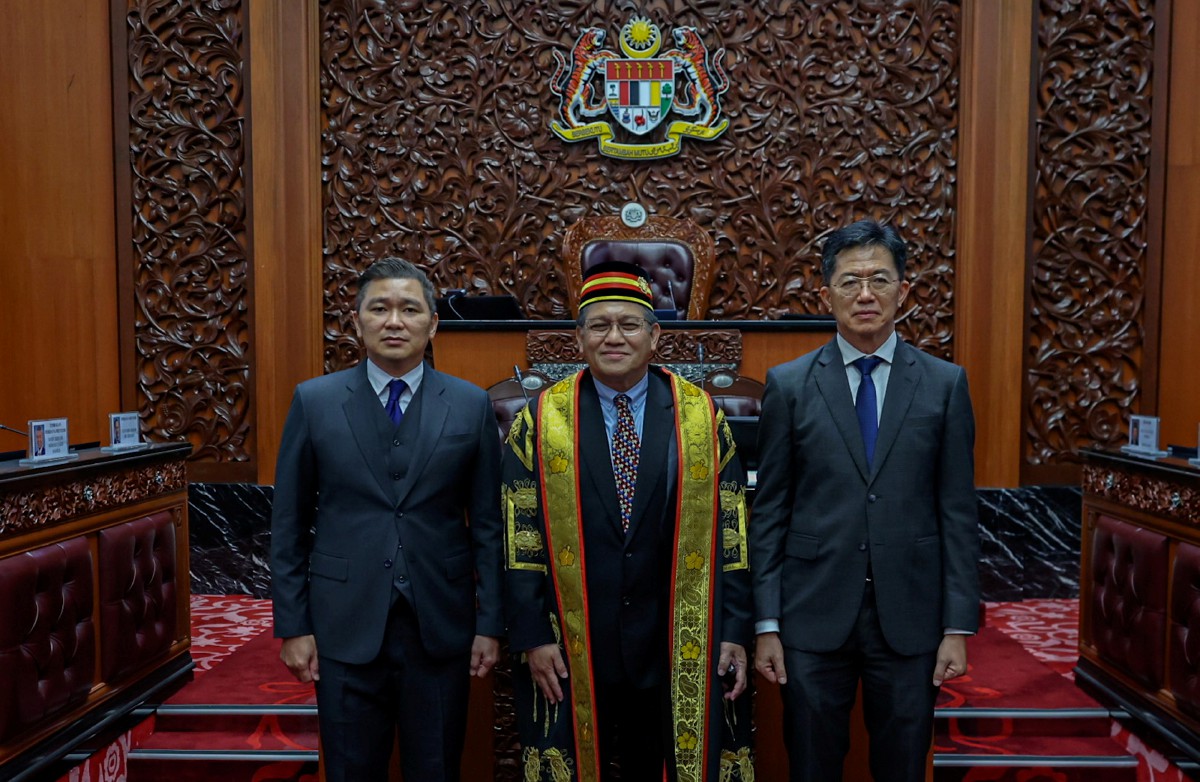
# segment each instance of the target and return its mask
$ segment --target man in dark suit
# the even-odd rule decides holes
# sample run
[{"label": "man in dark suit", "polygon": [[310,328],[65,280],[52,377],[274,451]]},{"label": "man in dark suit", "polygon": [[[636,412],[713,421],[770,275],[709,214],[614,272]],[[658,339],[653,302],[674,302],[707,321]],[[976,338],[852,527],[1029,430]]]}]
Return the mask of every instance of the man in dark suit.
[{"label": "man in dark suit", "polygon": [[506,608],[511,649],[521,657],[514,680],[525,780],[594,782],[610,779],[616,761],[622,782],[663,782],[664,777],[697,780],[746,779],[737,768],[750,769],[748,699],[734,700],[744,690],[751,601],[745,542],[744,479],[726,423],[708,396],[695,385],[649,365],[660,335],[645,271],[625,262],[607,262],[591,268],[583,285],[576,338],[589,368],[552,386],[516,417],[504,453],[507,566]]},{"label": "man in dark suit", "polygon": [[437,329],[432,287],[422,271],[406,261],[385,258],[369,267],[360,278],[354,319],[368,359],[356,367],[311,380],[297,386],[281,440],[272,518],[272,582],[276,636],[284,639],[280,658],[300,681],[315,680],[324,767],[328,781],[385,780],[396,729],[406,782],[457,780],[465,732],[469,674],[485,676],[497,660],[502,632],[502,531],[499,513],[499,453],[492,410],[485,391],[422,363],[425,349]]},{"label": "man in dark suit", "polygon": [[979,596],[977,564],[979,548],[973,475],[973,416],[963,369],[926,354],[896,338],[895,320],[910,288],[904,277],[906,247],[894,229],[863,220],[831,234],[823,247],[823,301],[837,319],[837,337],[824,347],[769,371],[763,401],[758,482],[749,534],[757,619],[756,669],[768,680],[783,685],[786,737],[792,780],[838,780],[849,744],[848,718],[861,680],[872,775],[877,780],[924,780],[937,686],[966,672],[966,636],[977,629]]}]

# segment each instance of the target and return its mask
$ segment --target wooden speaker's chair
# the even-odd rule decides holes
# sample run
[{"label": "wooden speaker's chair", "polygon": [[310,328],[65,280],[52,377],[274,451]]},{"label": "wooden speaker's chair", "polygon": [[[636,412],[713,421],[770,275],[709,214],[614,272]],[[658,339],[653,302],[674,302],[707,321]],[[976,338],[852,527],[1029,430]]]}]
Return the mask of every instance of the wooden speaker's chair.
[{"label": "wooden speaker's chair", "polygon": [[516,378],[507,378],[492,385],[487,390],[497,422],[501,442],[506,438],[513,422],[528,401],[533,399],[553,383],[547,376],[533,370],[522,372],[520,383]]},{"label": "wooden speaker's chair", "polygon": [[644,224],[636,228],[626,225],[620,216],[584,217],[566,229],[563,250],[571,315],[578,312],[579,291],[585,271],[597,263],[610,260],[620,260],[638,264],[650,274],[656,309],[677,311],[688,320],[705,319],[715,272],[715,248],[711,236],[690,219],[650,215]]},{"label": "wooden speaker's chair", "polygon": [[709,373],[701,382],[701,388],[710,394],[718,408],[724,411],[727,416],[759,416],[761,411],[761,402],[765,386],[761,381],[738,375],[734,372],[722,369]]}]

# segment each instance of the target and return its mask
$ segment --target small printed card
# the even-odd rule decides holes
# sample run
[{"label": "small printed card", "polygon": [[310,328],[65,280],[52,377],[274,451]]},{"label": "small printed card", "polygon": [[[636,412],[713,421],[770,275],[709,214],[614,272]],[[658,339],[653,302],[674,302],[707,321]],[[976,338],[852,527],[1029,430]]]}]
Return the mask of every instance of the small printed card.
[{"label": "small printed card", "polygon": [[1121,448],[1122,452],[1133,455],[1150,456],[1156,457],[1165,456],[1167,452],[1159,449],[1159,428],[1160,418],[1155,416],[1131,415],[1129,429],[1129,443]]},{"label": "small printed card", "polygon": [[139,415],[135,412],[109,413],[110,446],[101,449],[102,451],[109,452],[141,449],[147,445],[141,439]]},{"label": "small printed card", "polygon": [[32,420],[28,421],[28,435],[29,439],[28,458],[19,460],[19,464],[26,465],[68,460],[78,458],[78,454],[71,453],[69,449],[67,417],[56,419]]}]

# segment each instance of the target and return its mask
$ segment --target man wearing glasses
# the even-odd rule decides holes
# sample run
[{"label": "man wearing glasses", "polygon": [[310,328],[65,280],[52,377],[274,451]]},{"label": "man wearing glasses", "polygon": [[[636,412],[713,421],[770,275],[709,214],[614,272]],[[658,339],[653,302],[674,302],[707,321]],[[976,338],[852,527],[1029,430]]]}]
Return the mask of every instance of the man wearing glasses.
[{"label": "man wearing glasses", "polygon": [[932,732],[934,700],[941,682],[966,673],[966,636],[977,630],[979,603],[977,564],[979,548],[973,475],[974,422],[963,369],[932,357],[898,339],[894,324],[909,290],[904,242],[892,227],[862,220],[831,234],[823,247],[821,299],[836,317],[837,335],[828,345],[769,371],[763,402],[758,483],[750,532],[756,611],[756,668],[767,680],[782,685],[791,781],[839,781],[849,744],[849,716],[860,681],[870,745],[870,769],[875,780],[923,781]]},{"label": "man wearing glasses", "polygon": [[506,608],[510,648],[519,660],[513,672],[525,779],[596,781],[612,779],[614,761],[624,782],[737,779],[736,769],[750,767],[748,699],[735,700],[746,687],[746,645],[752,636],[751,589],[747,567],[744,478],[727,425],[707,394],[685,380],[649,365],[660,336],[646,273],[630,263],[608,262],[590,268],[583,283],[576,339],[588,368],[552,386],[515,419],[503,454],[503,503],[506,531]]}]

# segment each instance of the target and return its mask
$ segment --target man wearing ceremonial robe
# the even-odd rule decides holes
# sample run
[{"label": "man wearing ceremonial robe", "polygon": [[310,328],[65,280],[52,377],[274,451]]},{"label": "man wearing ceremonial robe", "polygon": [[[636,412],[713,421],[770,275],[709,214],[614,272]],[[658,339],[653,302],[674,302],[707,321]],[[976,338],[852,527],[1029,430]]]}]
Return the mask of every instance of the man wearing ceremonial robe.
[{"label": "man wearing ceremonial robe", "polygon": [[583,285],[577,339],[589,367],[551,387],[516,418],[504,449],[502,502],[506,525],[506,608],[525,780],[603,782],[618,765],[622,782],[710,782],[754,779],[749,744],[749,697],[737,698],[746,687],[746,646],[752,635],[743,474],[725,419],[699,387],[649,364],[660,335],[645,271],[629,263],[609,262],[590,268]]}]

